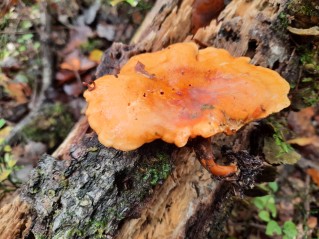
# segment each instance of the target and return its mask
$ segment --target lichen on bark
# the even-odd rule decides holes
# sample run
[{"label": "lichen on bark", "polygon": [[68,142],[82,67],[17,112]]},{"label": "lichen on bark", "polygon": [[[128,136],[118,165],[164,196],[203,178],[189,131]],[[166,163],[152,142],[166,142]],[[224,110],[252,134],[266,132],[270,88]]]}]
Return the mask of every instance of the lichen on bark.
[{"label": "lichen on bark", "polygon": [[159,143],[155,150],[151,149],[146,146],[139,151],[121,152],[110,148],[106,148],[99,143],[96,136],[89,136],[83,139],[83,145],[76,145],[71,150],[72,161],[59,161],[48,155],[43,156],[37,168],[32,174],[28,185],[25,189],[25,196],[34,209],[36,218],[31,231],[36,235],[43,235],[49,238],[67,238],[82,237],[99,238],[106,235],[113,236],[123,218],[133,217],[143,200],[152,192],[152,188],[168,176],[171,168],[170,163],[170,150],[166,145]]}]

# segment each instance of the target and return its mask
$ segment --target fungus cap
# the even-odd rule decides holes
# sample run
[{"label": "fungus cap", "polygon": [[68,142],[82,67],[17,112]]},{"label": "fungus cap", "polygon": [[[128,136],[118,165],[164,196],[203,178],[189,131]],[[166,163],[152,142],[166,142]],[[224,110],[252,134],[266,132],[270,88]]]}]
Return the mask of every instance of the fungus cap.
[{"label": "fungus cap", "polygon": [[229,134],[235,132],[248,122],[265,117],[290,105],[287,95],[289,91],[289,84],[277,73],[269,69],[249,64],[250,59],[246,57],[233,58],[226,50],[210,47],[200,50],[196,44],[190,42],[174,44],[163,50],[152,53],[141,54],[133,57],[124,65],[117,77],[112,75],[103,76],[95,81],[95,89],[84,93],[88,106],[86,113],[90,126],[98,135],[100,142],[106,146],[126,151],[135,149],[146,143],[159,139],[175,144],[179,147],[185,146],[189,138],[200,136],[206,138],[221,132]]}]

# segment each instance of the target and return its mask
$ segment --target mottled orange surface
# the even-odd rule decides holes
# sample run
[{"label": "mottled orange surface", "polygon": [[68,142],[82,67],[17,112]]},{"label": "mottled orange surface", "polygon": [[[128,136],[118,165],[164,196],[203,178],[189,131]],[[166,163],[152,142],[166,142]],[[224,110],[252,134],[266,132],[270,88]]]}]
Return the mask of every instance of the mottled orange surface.
[{"label": "mottled orange surface", "polygon": [[[249,64],[249,58],[244,57],[234,58],[226,50],[209,47],[200,51],[195,43],[178,43],[158,52],[142,54],[132,57],[122,69],[117,79],[114,75],[103,76],[95,81],[95,89],[91,91],[86,91],[84,95],[89,104],[86,113],[91,128],[98,134],[100,142],[106,146],[125,151],[135,149],[146,143],[157,139],[161,139],[169,143],[173,143],[180,147],[184,146],[189,139],[197,136],[208,137],[221,132],[231,133],[236,131],[246,123],[266,116],[274,112],[278,112],[290,104],[287,96],[289,89],[289,84],[277,73],[269,69]],[[145,71],[138,70],[141,62],[145,67]]]}]

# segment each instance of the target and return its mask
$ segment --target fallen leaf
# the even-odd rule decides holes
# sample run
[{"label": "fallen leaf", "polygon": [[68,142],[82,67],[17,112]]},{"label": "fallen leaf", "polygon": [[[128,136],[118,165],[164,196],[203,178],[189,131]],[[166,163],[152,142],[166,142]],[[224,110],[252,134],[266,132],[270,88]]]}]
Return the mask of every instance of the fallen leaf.
[{"label": "fallen leaf", "polygon": [[311,137],[300,137],[288,140],[287,143],[292,144],[296,144],[300,146],[304,146],[312,144],[317,145],[319,146],[319,137],[317,136],[313,136]]},{"label": "fallen leaf", "polygon": [[312,229],[316,228],[317,224],[318,224],[318,220],[317,217],[311,216],[310,216],[307,221],[307,226]]},{"label": "fallen leaf", "polygon": [[13,127],[8,126],[6,127],[1,129],[0,132],[0,144],[2,144],[4,140],[9,134],[12,128]]},{"label": "fallen leaf", "polygon": [[302,137],[315,135],[315,129],[311,121],[311,120],[314,115],[314,108],[312,107],[308,107],[303,109],[298,112],[295,112],[291,111],[288,116],[288,124],[297,135]]},{"label": "fallen leaf", "polygon": [[16,5],[18,1],[16,0],[5,0],[1,3],[0,16],[1,17],[2,17],[9,11],[12,6]]},{"label": "fallen leaf", "polygon": [[313,168],[311,168],[306,171],[308,175],[310,175],[312,179],[314,182],[315,183],[319,186],[319,171]]},{"label": "fallen leaf", "polygon": [[19,77],[14,81],[9,78],[4,74],[0,74],[0,85],[3,86],[6,91],[10,96],[10,97],[14,98],[17,103],[21,104],[25,103],[29,101],[29,96],[31,96],[32,92],[32,91],[28,84],[24,82],[17,82],[17,81]]},{"label": "fallen leaf", "polygon": [[101,62],[102,54],[103,56],[103,51],[96,49],[94,49],[94,50],[90,52],[89,59],[94,62],[98,64]]},{"label": "fallen leaf", "polygon": [[55,76],[55,79],[59,81],[60,83],[61,84],[62,84],[68,81],[72,80],[76,77],[74,72],[73,71],[65,70],[61,70],[57,72]]},{"label": "fallen leaf", "polygon": [[267,162],[271,164],[295,164],[301,157],[300,153],[299,155],[295,150],[293,150],[287,152],[283,152],[281,147],[277,145],[274,139],[272,138],[265,138],[264,143],[263,152],[265,156]]},{"label": "fallen leaf", "polygon": [[96,66],[97,64],[81,54],[79,51],[80,50],[76,50],[74,51],[65,57],[63,63],[60,64],[60,68],[66,70],[80,72],[84,72]]},{"label": "fallen leaf", "polygon": [[0,173],[0,182],[2,182],[7,179],[10,174],[11,174],[12,170],[13,169],[7,169],[3,171]]},{"label": "fallen leaf", "polygon": [[63,69],[73,71],[79,71],[81,66],[81,63],[79,58],[80,56],[78,51],[75,51],[65,57],[64,62],[60,64],[60,68]]},{"label": "fallen leaf", "polygon": [[80,67],[80,60],[74,58],[72,59],[68,62],[65,62],[60,65],[60,68],[63,69],[69,70],[72,71],[78,71]]},{"label": "fallen leaf", "polygon": [[21,104],[25,103],[29,101],[28,97],[30,96],[31,88],[25,83],[8,82],[6,88],[10,94],[16,101],[17,103]]}]

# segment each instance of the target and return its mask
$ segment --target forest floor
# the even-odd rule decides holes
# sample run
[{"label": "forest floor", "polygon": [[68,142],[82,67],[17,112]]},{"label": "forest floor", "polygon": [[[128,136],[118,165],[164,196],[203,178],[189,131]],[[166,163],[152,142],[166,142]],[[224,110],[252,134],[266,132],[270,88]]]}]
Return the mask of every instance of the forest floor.
[{"label": "forest floor", "polygon": [[[81,82],[88,82],[94,78],[95,71],[103,53],[113,42],[128,43],[147,12],[154,5],[154,0],[132,1],[110,1],[118,4],[112,7],[108,0],[97,0],[69,1],[64,0],[50,2],[48,7],[35,1],[5,1],[0,20],[0,170],[0,206],[9,200],[18,187],[28,180],[28,175],[43,153],[52,153],[62,142],[73,126],[83,114],[85,103],[82,94],[85,88]],[[305,39],[311,44],[304,44],[296,54],[300,54],[300,79],[292,85],[290,94],[293,104],[282,113],[268,118],[265,122],[272,127],[274,141],[265,142],[264,149],[270,162],[278,165],[278,175],[275,182],[258,185],[269,193],[262,197],[239,197],[227,223],[226,238],[319,238],[318,220],[319,216],[319,64],[317,39]],[[301,39],[289,39],[297,45],[306,38]],[[286,20],[295,16],[285,16]]]}]

